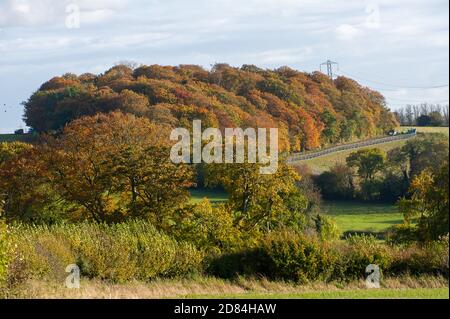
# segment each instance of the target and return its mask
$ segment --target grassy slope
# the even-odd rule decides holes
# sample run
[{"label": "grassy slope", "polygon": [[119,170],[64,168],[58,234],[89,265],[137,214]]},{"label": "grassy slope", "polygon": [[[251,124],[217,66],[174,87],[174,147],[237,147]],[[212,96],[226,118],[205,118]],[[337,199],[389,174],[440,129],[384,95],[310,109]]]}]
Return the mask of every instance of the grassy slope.
[{"label": "grassy slope", "polygon": [[[327,156],[300,162],[299,164],[305,164],[309,166],[315,174],[320,174],[328,170],[334,166],[338,164],[346,164],[346,158],[352,153],[356,150],[348,150],[340,152],[331,154]],[[396,148],[401,147],[407,143],[406,139],[401,141],[397,141],[389,143],[371,146],[365,148],[372,148],[376,147],[386,152]],[[360,149],[365,149],[364,147]]]},{"label": "grassy slope", "polygon": [[[345,151],[332,154],[319,158],[303,161],[298,164],[304,164],[308,165],[312,169],[314,173],[319,174],[328,170],[337,164],[345,164],[346,159],[354,150],[349,150]],[[422,133],[426,134],[433,133],[440,133],[445,135],[449,138],[449,128],[445,127],[417,127],[418,133]],[[406,144],[406,140],[401,141],[396,141],[389,143],[366,147],[367,148],[378,148],[386,152],[387,152],[395,148],[401,147]],[[411,127],[403,127],[398,130],[405,131]]]}]

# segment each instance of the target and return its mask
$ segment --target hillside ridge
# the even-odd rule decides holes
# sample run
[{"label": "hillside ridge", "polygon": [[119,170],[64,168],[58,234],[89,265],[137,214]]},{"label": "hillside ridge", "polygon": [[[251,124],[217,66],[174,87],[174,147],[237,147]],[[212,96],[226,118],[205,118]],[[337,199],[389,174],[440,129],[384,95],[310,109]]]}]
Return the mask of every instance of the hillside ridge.
[{"label": "hillside ridge", "polygon": [[284,67],[274,70],[267,70],[248,65],[238,68],[223,64],[217,64],[209,71],[198,66],[182,65],[176,67],[153,65],[134,68],[124,65],[118,65],[100,75],[86,74],[80,75],[68,74],[50,79],[24,103],[26,124],[38,132],[57,131],[76,118],[101,112],[120,111],[146,117],[155,122],[173,127],[190,128],[194,119],[201,119],[206,127],[226,128],[231,127],[278,127],[280,131],[280,149],[295,152],[319,149],[324,146],[383,135],[398,125],[393,114],[387,109],[384,97],[379,93],[360,85],[352,79],[340,77],[334,80],[319,72],[307,73]]}]

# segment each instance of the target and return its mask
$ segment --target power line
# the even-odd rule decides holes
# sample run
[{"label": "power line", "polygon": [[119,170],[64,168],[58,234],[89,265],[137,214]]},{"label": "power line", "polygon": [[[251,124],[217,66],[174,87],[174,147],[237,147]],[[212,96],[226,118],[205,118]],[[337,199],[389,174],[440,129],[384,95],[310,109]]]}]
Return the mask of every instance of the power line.
[{"label": "power line", "polygon": [[341,75],[346,75],[353,78],[381,85],[400,89],[433,89],[449,87],[449,84],[444,84],[432,86],[407,86],[395,84],[390,84],[378,81],[372,80],[357,76],[351,74],[345,71],[340,70]]},{"label": "power line", "polygon": [[387,96],[385,96],[387,99],[396,101],[401,102],[418,103],[430,103],[434,104],[447,103],[449,102],[449,100],[431,101],[427,100],[423,100],[407,99],[402,99],[394,98]]}]

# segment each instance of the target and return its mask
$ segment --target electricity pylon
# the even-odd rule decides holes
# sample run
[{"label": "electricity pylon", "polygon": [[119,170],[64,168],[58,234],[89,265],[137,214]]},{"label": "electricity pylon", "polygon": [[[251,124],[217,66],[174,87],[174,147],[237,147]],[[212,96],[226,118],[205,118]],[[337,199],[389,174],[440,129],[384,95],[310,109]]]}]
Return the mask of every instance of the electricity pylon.
[{"label": "electricity pylon", "polygon": [[336,65],[339,71],[339,64],[336,62],[330,61],[332,60],[327,60],[327,61],[321,64],[320,66],[320,70],[322,73],[322,66],[326,65],[327,67],[327,73],[329,77],[333,80],[333,75],[334,77],[333,70],[333,66]]}]

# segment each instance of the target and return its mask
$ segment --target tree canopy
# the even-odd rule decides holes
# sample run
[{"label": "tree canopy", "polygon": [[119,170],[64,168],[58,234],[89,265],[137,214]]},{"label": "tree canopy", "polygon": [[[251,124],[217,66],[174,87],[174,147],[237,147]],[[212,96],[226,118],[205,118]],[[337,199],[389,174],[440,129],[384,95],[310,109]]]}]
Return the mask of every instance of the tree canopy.
[{"label": "tree canopy", "polygon": [[80,75],[68,74],[53,78],[44,84],[25,103],[25,122],[37,132],[59,132],[65,125],[78,118],[113,111],[119,111],[145,117],[154,122],[171,126],[189,128],[193,119],[201,119],[207,127],[279,127],[281,145],[285,150],[298,151],[318,148],[325,144],[382,134],[397,126],[396,120],[386,107],[384,98],[379,93],[361,86],[353,80],[341,77],[333,81],[321,73],[304,73],[285,67],[274,70],[263,70],[254,66],[232,67],[226,64],[217,64],[209,71],[194,65],[166,66],[142,66],[134,69],[125,65],[118,65],[99,75],[86,74]]}]

